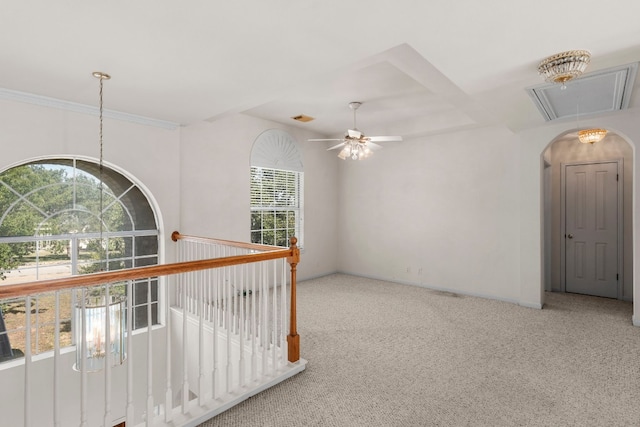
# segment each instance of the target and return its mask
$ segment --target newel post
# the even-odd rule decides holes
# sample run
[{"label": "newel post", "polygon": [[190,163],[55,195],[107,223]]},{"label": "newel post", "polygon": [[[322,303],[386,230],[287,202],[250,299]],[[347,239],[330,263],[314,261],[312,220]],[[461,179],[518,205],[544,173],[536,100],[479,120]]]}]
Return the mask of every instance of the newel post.
[{"label": "newel post", "polygon": [[297,265],[300,259],[300,252],[297,246],[297,237],[291,237],[290,244],[291,255],[287,258],[287,262],[291,265],[291,292],[290,315],[290,332],[287,337],[288,347],[288,361],[293,363],[298,361],[300,358],[300,338],[297,332],[296,301],[296,277]]}]

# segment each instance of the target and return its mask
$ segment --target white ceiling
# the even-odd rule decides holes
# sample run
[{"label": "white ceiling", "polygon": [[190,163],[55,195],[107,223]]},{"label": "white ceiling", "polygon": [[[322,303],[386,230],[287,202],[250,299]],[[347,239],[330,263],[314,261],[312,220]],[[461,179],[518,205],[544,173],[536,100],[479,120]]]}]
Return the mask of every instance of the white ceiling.
[{"label": "white ceiling", "polygon": [[[399,135],[408,138],[500,123],[516,131],[546,123],[525,90],[543,82],[535,70],[541,59],[564,50],[588,49],[593,55],[588,72],[640,61],[640,0],[590,1],[577,0],[457,0],[367,0],[243,0],[229,1],[193,0],[65,0],[3,0],[0,16],[0,88],[89,105],[97,104],[97,81],[90,72],[105,71],[113,76],[105,85],[105,108],[184,125],[240,112],[314,131],[325,136],[338,136],[352,126],[351,100],[364,102],[358,113],[358,127],[368,135]],[[316,118],[310,123],[298,123],[289,118],[302,113]],[[629,108],[639,108],[636,82]]]}]

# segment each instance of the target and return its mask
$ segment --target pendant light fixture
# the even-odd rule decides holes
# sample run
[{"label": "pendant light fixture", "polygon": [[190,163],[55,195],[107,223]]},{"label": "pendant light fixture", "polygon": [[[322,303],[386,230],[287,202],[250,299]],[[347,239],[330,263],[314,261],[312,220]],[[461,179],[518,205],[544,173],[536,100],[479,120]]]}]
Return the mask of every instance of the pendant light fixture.
[{"label": "pendant light fixture", "polygon": [[580,142],[586,144],[586,143],[593,144],[601,141],[605,137],[607,133],[607,129],[597,128],[587,129],[578,131],[578,138]]},{"label": "pendant light fixture", "polygon": [[[99,371],[106,367],[116,366],[122,364],[126,358],[125,343],[125,309],[126,295],[112,295],[109,284],[105,284],[103,287],[80,290],[80,300],[75,309],[76,318],[79,322],[76,331],[76,362],[73,369],[83,372],[92,372]],[[102,251],[108,251],[108,241],[104,242],[104,196],[103,161],[103,81],[111,79],[108,74],[101,72],[93,72],[93,76],[99,79],[99,215],[100,230],[98,247],[100,270],[104,270],[104,263]]]},{"label": "pendant light fixture", "polygon": [[[606,135],[608,131],[602,128],[591,128],[589,129],[578,130],[578,139],[580,143],[587,144],[593,144],[602,140]],[[579,97],[577,104],[576,121],[576,128],[580,129],[579,122]]]}]

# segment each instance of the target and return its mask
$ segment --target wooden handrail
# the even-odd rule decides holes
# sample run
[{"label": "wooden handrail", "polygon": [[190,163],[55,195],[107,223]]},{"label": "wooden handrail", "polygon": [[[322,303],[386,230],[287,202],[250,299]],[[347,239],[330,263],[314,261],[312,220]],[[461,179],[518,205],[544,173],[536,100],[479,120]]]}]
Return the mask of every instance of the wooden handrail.
[{"label": "wooden handrail", "polygon": [[11,298],[61,290],[83,287],[115,282],[168,275],[250,263],[289,257],[292,253],[292,249],[280,249],[276,251],[263,252],[245,255],[240,255],[221,258],[182,262],[141,267],[89,274],[57,279],[45,280],[9,285],[0,285],[0,299]]},{"label": "wooden handrail", "polygon": [[288,361],[297,362],[300,358],[300,338],[297,332],[297,313],[296,309],[297,289],[296,283],[297,265],[300,260],[300,251],[297,245],[297,237],[290,237],[290,248],[245,243],[183,235],[176,231],[172,235],[172,240],[184,239],[206,243],[213,243],[261,251],[252,254],[232,256],[221,258],[182,262],[141,267],[74,276],[58,279],[47,280],[0,286],[0,299],[6,299],[62,290],[92,286],[123,281],[162,276],[264,261],[285,258],[290,265],[291,272],[290,332],[287,337],[288,347]]},{"label": "wooden handrail", "polygon": [[226,240],[202,237],[197,236],[185,235],[182,234],[177,231],[174,231],[171,236],[172,240],[176,242],[181,239],[198,242],[213,244],[218,244],[240,248],[249,249],[259,251],[267,251],[282,250],[284,247],[277,246],[258,244]]}]

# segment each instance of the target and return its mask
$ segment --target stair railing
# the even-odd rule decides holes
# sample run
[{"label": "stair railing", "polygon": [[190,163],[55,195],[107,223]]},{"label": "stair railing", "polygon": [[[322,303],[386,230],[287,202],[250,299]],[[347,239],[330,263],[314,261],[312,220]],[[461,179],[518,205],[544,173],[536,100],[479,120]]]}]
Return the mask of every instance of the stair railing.
[{"label": "stair railing", "polygon": [[[178,250],[180,262],[25,283],[0,286],[0,302],[18,298],[25,298],[25,336],[24,367],[16,380],[15,372],[0,369],[4,392],[0,390],[0,413],[6,414],[10,404],[23,410],[23,426],[42,425],[36,412],[48,411],[52,426],[68,425],[66,398],[70,385],[79,383],[79,426],[94,424],[98,397],[93,395],[96,377],[81,368],[80,379],[70,379],[66,362],[71,359],[61,351],[59,325],[56,324],[54,354],[46,366],[50,366],[53,385],[51,392],[41,389],[38,378],[43,372],[41,358],[35,362],[31,349],[31,300],[44,293],[54,293],[56,302],[55,309],[58,321],[59,293],[71,290],[88,290],[97,287],[105,287],[108,296],[112,286],[126,284],[131,292],[131,284],[137,281],[148,281],[148,297],[151,301],[151,282],[159,282],[164,290],[165,332],[159,334],[148,328],[145,339],[137,337],[131,326],[132,315],[128,315],[126,332],[128,364],[124,381],[112,380],[111,368],[105,369],[103,390],[97,393],[104,399],[99,420],[105,427],[125,421],[127,426],[142,425],[195,425],[225,410],[260,390],[276,383],[271,379],[261,379],[256,376],[290,376],[304,369],[305,360],[300,359],[300,343],[296,320],[296,271],[300,256],[296,237],[291,237],[291,247],[285,248],[182,235],[174,231],[172,239],[185,248]],[[204,357],[206,351],[205,340],[226,333],[228,355],[234,352],[246,353],[252,360],[250,364],[235,362],[238,370],[231,370],[228,357],[226,376],[213,369],[212,386],[208,387],[204,377],[208,367],[217,363]],[[176,340],[170,323],[182,315],[182,367],[183,385],[174,391],[172,384],[177,372],[172,362],[172,342]],[[164,398],[159,400],[154,378],[161,367],[154,363],[154,340],[166,340],[167,354],[164,358],[166,378]],[[193,318],[197,322],[198,388],[190,387],[190,329]],[[140,374],[133,371],[138,352],[146,357],[146,402],[140,406],[140,391],[135,379]],[[211,287],[213,277],[220,283],[233,281],[235,288],[217,286]],[[283,267],[272,263],[278,260],[289,265],[288,281]],[[287,314],[290,322],[275,319],[271,327],[264,320],[277,316],[284,320]],[[232,387],[232,377],[245,376],[238,386]],[[152,312],[148,307],[146,322],[152,326]],[[247,339],[250,334],[260,337],[257,341]],[[230,341],[238,341],[238,349],[229,345]],[[126,309],[132,313],[131,297]],[[287,362],[289,367],[298,364],[298,368],[287,371]],[[42,403],[48,394],[51,403]],[[286,333],[286,349],[281,344]],[[206,357],[216,359],[216,351]],[[125,385],[112,392],[114,385]],[[227,385],[216,390],[221,381]],[[285,297],[289,296],[287,313]],[[274,369],[267,369],[272,362]]]}]

